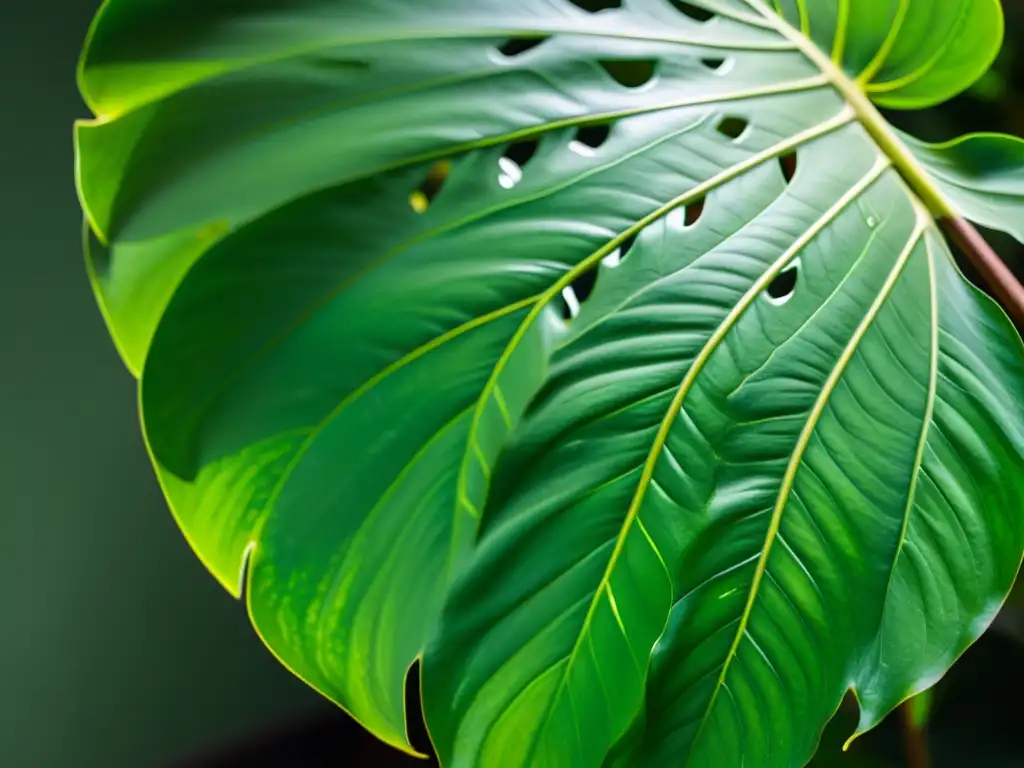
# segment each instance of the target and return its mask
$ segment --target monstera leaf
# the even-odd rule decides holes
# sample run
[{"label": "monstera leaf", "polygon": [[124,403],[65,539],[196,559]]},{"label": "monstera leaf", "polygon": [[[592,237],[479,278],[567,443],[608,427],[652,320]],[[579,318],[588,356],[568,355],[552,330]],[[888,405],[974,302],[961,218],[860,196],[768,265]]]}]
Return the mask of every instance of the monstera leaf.
[{"label": "monstera leaf", "polygon": [[91,31],[79,79],[96,118],[77,127],[78,172],[91,274],[113,337],[140,384],[143,426],[158,474],[183,532],[224,587],[246,599],[256,629],[282,662],[389,742],[407,750],[403,690],[409,666],[421,658],[426,719],[442,763],[454,766],[790,766],[805,763],[846,690],[857,692],[864,731],[901,701],[932,684],[992,619],[1010,587],[1024,548],[1024,353],[1005,314],[959,275],[938,224],[969,216],[1020,235],[1024,168],[1017,139],[987,136],[931,147],[894,132],[875,109],[933,106],[971,85],[991,64],[1003,32],[997,0],[602,0],[107,0]]}]

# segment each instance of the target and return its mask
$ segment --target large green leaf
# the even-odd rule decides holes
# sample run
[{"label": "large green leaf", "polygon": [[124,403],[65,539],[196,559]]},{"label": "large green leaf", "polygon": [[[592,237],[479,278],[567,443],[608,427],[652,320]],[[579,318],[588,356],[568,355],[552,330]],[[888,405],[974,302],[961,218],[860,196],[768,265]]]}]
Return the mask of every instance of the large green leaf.
[{"label": "large green leaf", "polygon": [[1005,315],[961,278],[933,217],[962,214],[1018,233],[1020,152],[969,152],[989,159],[982,174],[963,165],[963,153],[918,144],[889,128],[871,103],[904,109],[938,103],[972,84],[990,65],[1003,34],[997,0],[713,0],[108,0],[95,21],[82,62],[81,90],[98,117],[75,131],[90,271],[111,332],[129,367],[140,375],[143,424],[159,476],[183,531],[219,581],[246,599],[256,628],[283,662],[386,740],[406,749],[403,688],[408,668],[422,654],[426,718],[441,759],[448,765],[588,765],[787,766],[806,762],[846,689],[858,693],[864,730],[902,700],[932,683],[985,627],[1006,595],[1024,550],[1023,482],[1016,469],[1024,454],[1024,353]]}]

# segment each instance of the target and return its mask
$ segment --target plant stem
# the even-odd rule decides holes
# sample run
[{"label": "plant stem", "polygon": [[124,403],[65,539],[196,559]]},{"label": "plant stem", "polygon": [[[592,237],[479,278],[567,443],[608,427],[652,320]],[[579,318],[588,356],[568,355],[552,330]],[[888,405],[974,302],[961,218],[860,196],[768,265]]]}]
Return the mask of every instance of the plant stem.
[{"label": "plant stem", "polygon": [[959,217],[944,217],[939,220],[942,228],[949,239],[961,250],[976,269],[1009,316],[1019,328],[1024,328],[1024,287],[1012,272],[981,235],[968,221]]},{"label": "plant stem", "polygon": [[907,768],[931,768],[931,763],[928,746],[924,730],[916,723],[911,700],[902,704],[900,708],[903,720],[904,743],[907,762]]}]

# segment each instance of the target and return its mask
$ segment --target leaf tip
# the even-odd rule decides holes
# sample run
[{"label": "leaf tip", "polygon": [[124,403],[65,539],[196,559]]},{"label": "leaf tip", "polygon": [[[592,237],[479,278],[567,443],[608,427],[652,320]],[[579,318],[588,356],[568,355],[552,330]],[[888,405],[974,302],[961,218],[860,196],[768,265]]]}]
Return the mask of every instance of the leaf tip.
[{"label": "leaf tip", "polygon": [[848,751],[853,742],[857,739],[862,735],[862,731],[858,730],[845,741],[842,747],[842,750],[844,753]]}]

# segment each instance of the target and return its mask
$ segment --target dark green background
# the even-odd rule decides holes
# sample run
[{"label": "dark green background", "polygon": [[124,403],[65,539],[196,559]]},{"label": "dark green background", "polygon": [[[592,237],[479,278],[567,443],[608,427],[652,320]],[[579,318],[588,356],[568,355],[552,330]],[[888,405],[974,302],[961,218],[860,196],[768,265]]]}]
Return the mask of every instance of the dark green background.
[{"label": "dark green background", "polygon": [[76,56],[99,0],[0,0],[0,233],[0,504],[0,765],[4,768],[112,768],[163,765],[321,706],[319,698],[279,667],[249,628],[245,613],[206,573],[175,528],[149,467],[137,425],[134,384],[111,346],[87,282],[79,243],[80,217],[73,184],[72,120],[86,115],[73,79]]}]

